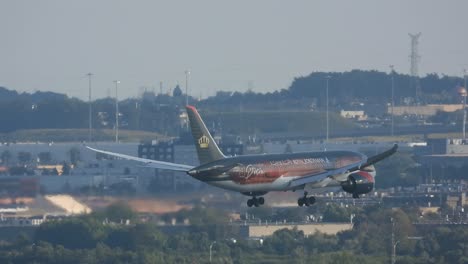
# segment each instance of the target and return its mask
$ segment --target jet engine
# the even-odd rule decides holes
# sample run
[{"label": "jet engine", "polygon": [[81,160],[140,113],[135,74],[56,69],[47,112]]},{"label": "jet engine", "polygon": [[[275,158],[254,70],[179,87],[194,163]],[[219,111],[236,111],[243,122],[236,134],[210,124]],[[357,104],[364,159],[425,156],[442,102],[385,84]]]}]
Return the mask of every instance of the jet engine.
[{"label": "jet engine", "polygon": [[368,193],[372,191],[374,186],[374,177],[371,171],[364,171],[362,170],[355,173],[353,173],[349,175],[347,180],[341,183],[342,189],[346,192],[353,194],[353,198],[359,198],[359,195]]}]

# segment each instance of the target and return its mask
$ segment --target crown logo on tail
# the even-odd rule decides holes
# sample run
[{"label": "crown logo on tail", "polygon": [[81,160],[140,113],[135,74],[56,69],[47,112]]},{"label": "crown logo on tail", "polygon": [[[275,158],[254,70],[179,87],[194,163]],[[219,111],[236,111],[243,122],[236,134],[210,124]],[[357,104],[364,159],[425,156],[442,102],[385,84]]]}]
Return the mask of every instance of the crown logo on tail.
[{"label": "crown logo on tail", "polygon": [[209,138],[203,135],[202,137],[198,139],[198,143],[200,148],[208,148],[210,141],[211,140],[207,139]]}]

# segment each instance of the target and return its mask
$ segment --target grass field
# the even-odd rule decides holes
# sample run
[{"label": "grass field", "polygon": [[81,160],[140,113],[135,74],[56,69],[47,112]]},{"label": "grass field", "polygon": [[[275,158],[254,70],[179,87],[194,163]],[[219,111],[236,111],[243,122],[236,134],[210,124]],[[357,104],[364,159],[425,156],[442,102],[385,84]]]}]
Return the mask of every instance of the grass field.
[{"label": "grass field", "polygon": [[[240,112],[202,113],[207,126],[210,130],[214,127],[222,129],[222,133],[244,136],[252,136],[257,134],[270,133],[293,133],[306,135],[312,138],[317,137],[323,137],[326,130],[326,118],[325,113],[321,112],[300,111],[282,112],[263,112],[259,111],[251,112]],[[83,142],[88,141],[88,129],[32,129],[28,130],[19,130],[8,133],[0,133],[0,142]],[[436,133],[427,135],[419,134],[412,134],[392,137],[386,136],[343,137],[333,139],[337,141],[398,142],[407,141],[421,141],[426,138],[461,138],[461,133]],[[119,130],[119,138],[121,142],[130,142],[147,141],[157,139],[166,139],[170,138],[154,132],[127,130]],[[331,131],[345,131],[354,132],[359,129],[352,121],[345,119],[334,113],[330,113],[329,126]],[[115,132],[111,129],[95,129],[92,134],[93,141],[115,141]]]},{"label": "grass field", "polygon": [[[255,112],[237,112],[213,113],[201,114],[207,119],[207,126],[214,124],[222,127],[223,131],[231,134],[242,135],[252,135],[260,133],[278,133],[297,132],[306,134],[312,136],[316,136],[323,135],[326,130],[326,115],[322,112],[299,111],[291,112],[263,112],[257,111]],[[334,113],[330,113],[329,120],[329,127],[335,130],[353,130],[357,129],[356,125]]]}]

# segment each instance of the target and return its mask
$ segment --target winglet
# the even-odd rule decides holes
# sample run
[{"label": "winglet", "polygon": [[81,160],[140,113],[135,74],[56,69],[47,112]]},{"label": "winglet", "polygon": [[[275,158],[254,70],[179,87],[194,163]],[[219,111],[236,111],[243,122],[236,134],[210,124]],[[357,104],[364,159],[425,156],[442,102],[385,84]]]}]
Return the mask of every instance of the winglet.
[{"label": "winglet", "polygon": [[398,148],[398,144],[394,144],[394,146],[390,149],[386,151],[376,155],[369,158],[368,158],[367,162],[363,165],[360,167],[366,167],[374,164],[392,155],[396,152]]}]

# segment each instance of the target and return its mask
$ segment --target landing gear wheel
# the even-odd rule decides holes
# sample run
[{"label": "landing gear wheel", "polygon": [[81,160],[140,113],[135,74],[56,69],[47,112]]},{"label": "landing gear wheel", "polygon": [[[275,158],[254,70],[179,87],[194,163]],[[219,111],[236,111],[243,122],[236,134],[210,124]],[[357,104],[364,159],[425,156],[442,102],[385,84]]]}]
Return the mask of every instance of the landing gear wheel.
[{"label": "landing gear wheel", "polygon": [[308,206],[313,205],[316,201],[315,196],[307,197],[307,192],[304,192],[304,196],[298,199],[298,204],[300,207],[304,206]]},{"label": "landing gear wheel", "polygon": [[309,197],[308,196],[308,200],[307,198],[309,205],[313,205],[316,201],[316,198],[313,196]]},{"label": "landing gear wheel", "polygon": [[256,206],[254,207],[259,207],[259,206],[264,204],[265,201],[263,197],[255,198],[257,197],[252,197],[252,198],[247,200],[247,206],[249,207]]},{"label": "landing gear wheel", "polygon": [[352,196],[355,200],[356,199],[360,198],[359,195],[360,194],[355,193],[354,192]]},{"label": "landing gear wheel", "polygon": [[255,207],[258,207],[259,205],[259,200],[258,199],[254,197],[253,199],[253,203]]},{"label": "landing gear wheel", "polygon": [[258,200],[259,205],[263,205],[265,201],[263,197],[259,197]]},{"label": "landing gear wheel", "polygon": [[304,205],[304,201],[303,198],[299,198],[298,201],[298,206],[302,207]]}]

